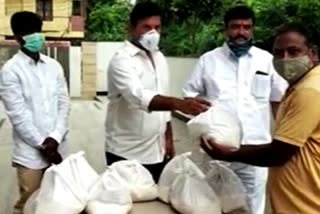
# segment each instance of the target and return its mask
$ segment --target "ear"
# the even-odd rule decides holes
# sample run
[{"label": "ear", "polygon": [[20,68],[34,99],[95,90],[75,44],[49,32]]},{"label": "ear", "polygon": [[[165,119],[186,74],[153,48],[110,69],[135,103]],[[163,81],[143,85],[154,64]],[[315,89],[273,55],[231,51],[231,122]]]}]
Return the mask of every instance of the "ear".
[{"label": "ear", "polygon": [[223,21],[222,23],[222,27],[221,27],[224,39],[227,40],[228,38],[227,31],[227,27],[224,23]]},{"label": "ear", "polygon": [[132,37],[134,37],[135,33],[133,32],[135,32],[135,28],[132,24],[128,24],[127,27],[128,34]]},{"label": "ear", "polygon": [[15,35],[14,37],[17,42],[22,46],[26,43],[25,42],[20,35]]},{"label": "ear", "polygon": [[316,45],[312,45],[312,47],[310,49],[309,54],[308,54],[310,58],[314,64],[318,64],[319,61],[318,48]]}]

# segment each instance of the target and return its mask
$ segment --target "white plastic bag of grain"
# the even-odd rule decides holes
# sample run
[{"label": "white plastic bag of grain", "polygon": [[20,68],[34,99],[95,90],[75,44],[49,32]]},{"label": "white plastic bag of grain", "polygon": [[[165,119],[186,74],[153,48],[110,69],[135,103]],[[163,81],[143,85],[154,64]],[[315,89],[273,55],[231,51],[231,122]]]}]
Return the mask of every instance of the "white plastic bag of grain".
[{"label": "white plastic bag of grain", "polygon": [[90,191],[90,198],[87,204],[86,209],[87,214],[127,214],[132,208],[132,201],[130,191],[127,186],[119,175],[112,169],[107,169],[101,176],[98,181]]},{"label": "white plastic bag of grain", "polygon": [[186,172],[179,175],[175,181],[172,186],[172,190],[170,194],[170,201],[172,205],[175,209],[181,213],[186,214],[221,214],[221,209],[219,200],[216,194],[208,184],[205,179],[198,176],[189,172]]},{"label": "white plastic bag of grain", "polygon": [[192,168],[198,176],[200,176],[204,177],[204,175],[192,162],[188,157],[190,157],[191,153],[189,152],[190,153],[186,153],[176,156],[167,164],[162,172],[158,183],[159,197],[160,200],[166,203],[169,203],[169,197],[172,185],[177,178],[179,174],[182,174],[186,168]]},{"label": "white plastic bag of grain", "polygon": [[209,170],[211,169],[210,165],[210,161],[211,162],[215,161],[204,151],[200,148],[196,148],[192,151],[190,156],[189,159],[205,174]]},{"label": "white plastic bag of grain", "polygon": [[210,170],[206,174],[206,179],[210,187],[212,188],[219,198],[221,202],[222,211],[226,213],[237,210],[248,210],[246,198],[246,192],[244,187],[240,179],[234,172],[221,162],[215,161],[210,163]]},{"label": "white plastic bag of grain", "polygon": [[208,111],[204,112],[193,118],[187,123],[188,131],[191,137],[193,142],[200,142],[200,138],[202,137],[205,139],[213,139],[216,143],[231,149],[238,149],[240,146],[242,138],[242,134],[241,127],[239,120],[235,117],[226,111],[222,110],[219,106],[213,106]]},{"label": "white plastic bag of grain", "polygon": [[115,162],[109,167],[112,169],[123,179],[126,185],[130,192],[133,202],[138,202],[154,200],[158,197],[158,189],[152,176],[150,172],[138,162],[134,160],[133,161],[125,160],[123,161]]},{"label": "white plastic bag of grain", "polygon": [[97,173],[90,166],[83,156],[84,152],[79,152],[79,153],[71,155],[67,158],[59,165],[55,165],[46,170],[38,194],[33,198],[34,202],[34,212],[31,214],[78,214],[83,211],[88,201],[89,190],[98,179],[99,177]]}]

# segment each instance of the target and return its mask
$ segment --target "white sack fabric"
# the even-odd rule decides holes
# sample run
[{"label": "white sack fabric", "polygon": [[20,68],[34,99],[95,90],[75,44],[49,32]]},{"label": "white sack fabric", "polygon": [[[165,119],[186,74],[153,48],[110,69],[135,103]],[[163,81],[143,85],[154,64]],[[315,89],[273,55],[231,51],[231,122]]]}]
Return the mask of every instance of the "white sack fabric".
[{"label": "white sack fabric", "polygon": [[192,162],[189,158],[191,153],[186,153],[177,156],[172,159],[165,167],[160,177],[158,184],[159,196],[160,200],[161,200],[166,203],[169,203],[169,198],[170,192],[172,185],[176,179],[177,179],[178,175],[184,173],[185,169],[190,168],[192,168],[195,173],[200,177],[204,177],[204,175]]},{"label": "white sack fabric", "polygon": [[220,202],[214,191],[210,187],[204,178],[198,175],[194,169],[195,165],[194,167],[190,167],[177,177],[172,185],[170,193],[170,201],[172,205],[175,209],[181,213],[186,214],[221,214]]},{"label": "white sack fabric", "polygon": [[227,112],[223,110],[217,106],[213,106],[207,111],[198,115],[190,120],[187,124],[188,130],[191,137],[194,142],[199,142],[200,138],[202,137],[206,139],[213,139],[216,143],[231,149],[239,149],[242,138],[242,134],[241,127],[240,123],[238,119]]},{"label": "white sack fabric", "polygon": [[212,188],[219,198],[221,202],[222,211],[226,213],[236,210],[247,210],[246,193],[245,189],[239,177],[230,169],[222,163],[218,162],[219,161],[210,162],[210,170],[206,174],[206,179],[208,183]]},{"label": "white sack fabric", "polygon": [[91,190],[90,194],[90,198],[88,203],[86,209],[87,214],[127,214],[132,208],[132,201],[129,189],[128,189],[123,180],[119,176],[113,169],[107,169],[101,176],[98,182],[94,186]]},{"label": "white sack fabric", "polygon": [[99,177],[97,173],[90,166],[83,156],[84,152],[79,152],[79,153],[71,155],[67,158],[59,165],[55,165],[46,170],[38,193],[35,197],[30,199],[30,203],[32,204],[31,200],[34,200],[34,208],[33,213],[25,213],[28,214],[78,214],[83,211],[87,203],[89,194],[89,190],[98,179]]},{"label": "white sack fabric", "polygon": [[190,156],[189,158],[205,175],[211,168],[210,163],[215,161],[204,151],[200,148],[197,148],[192,151]]},{"label": "white sack fabric", "polygon": [[126,161],[121,161],[113,163],[110,167],[112,169],[123,179],[127,187],[130,191],[133,202],[138,202],[154,200],[158,197],[158,189],[156,185],[150,172],[139,163],[137,161],[133,161],[125,160]]}]

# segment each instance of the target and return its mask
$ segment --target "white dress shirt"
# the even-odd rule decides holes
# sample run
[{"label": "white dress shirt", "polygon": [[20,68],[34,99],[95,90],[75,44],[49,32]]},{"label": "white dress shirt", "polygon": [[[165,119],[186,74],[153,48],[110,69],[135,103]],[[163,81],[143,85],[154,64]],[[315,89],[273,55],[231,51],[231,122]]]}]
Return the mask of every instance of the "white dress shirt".
[{"label": "white dress shirt", "polygon": [[127,40],[122,48],[118,49],[111,61],[108,72],[108,96],[110,100],[108,107],[106,122],[106,151],[128,159],[134,159],[143,164],[152,164],[162,162],[164,157],[165,149],[165,137],[166,123],[170,121],[171,117],[169,112],[151,112],[147,109],[153,97],[159,94],[164,95],[169,95],[169,76],[167,63],[162,53],[159,51],[152,53],[155,67],[144,51],[138,48]]},{"label": "white dress shirt", "polygon": [[225,43],[223,46],[206,53],[200,58],[189,80],[186,84],[183,90],[185,96],[189,97],[202,96],[210,101],[215,105],[218,105],[238,117],[241,122],[243,133],[243,144],[262,144],[271,142],[271,107],[270,102],[279,102],[284,94],[287,87],[287,82],[278,75],[273,66],[271,54],[265,51],[255,47],[250,48],[249,53],[239,58],[236,57]]},{"label": "white dress shirt", "polygon": [[59,150],[62,155],[65,153],[65,137],[67,130],[69,107],[69,101],[67,89],[62,67],[58,62],[44,55],[40,54],[40,59],[37,64],[36,62],[20,50],[2,67],[0,75],[0,95],[5,107],[8,116],[13,126],[13,137],[15,145],[13,153],[13,163],[19,164],[31,169],[42,169],[47,167],[48,163],[40,152],[40,146],[47,137],[53,137],[59,144]]}]

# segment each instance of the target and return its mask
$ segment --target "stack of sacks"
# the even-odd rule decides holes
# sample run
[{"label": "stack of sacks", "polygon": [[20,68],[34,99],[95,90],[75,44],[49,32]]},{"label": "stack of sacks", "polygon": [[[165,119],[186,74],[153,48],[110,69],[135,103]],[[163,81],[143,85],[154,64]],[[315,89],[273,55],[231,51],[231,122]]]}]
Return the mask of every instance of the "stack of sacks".
[{"label": "stack of sacks", "polygon": [[126,214],[130,212],[132,208],[132,194],[136,200],[149,200],[157,198],[157,188],[150,173],[135,161],[131,162],[127,161],[119,162],[113,167],[108,169],[100,176],[93,170],[83,156],[83,152],[71,155],[67,158],[59,165],[55,165],[46,170],[39,190],[32,195],[27,202],[24,208],[24,214],[79,214],[84,210],[89,214]]},{"label": "stack of sacks", "polygon": [[25,206],[24,211],[25,214],[78,214],[83,211],[89,199],[89,191],[99,178],[98,174],[90,166],[83,156],[84,152],[79,152],[79,153],[71,155],[59,165],[55,165],[46,170],[39,190],[33,194]]},{"label": "stack of sacks", "polygon": [[113,164],[104,172],[97,183],[91,191],[89,201],[85,211],[89,214],[127,214],[132,208],[132,202],[138,202],[154,200],[158,197],[158,189],[149,171],[136,161],[124,160],[126,161],[120,161]]},{"label": "stack of sacks", "polygon": [[[194,152],[175,157],[165,168],[160,178],[159,185],[159,196],[162,201],[172,204],[174,208],[183,213],[215,213],[228,212],[241,209],[246,211],[247,207],[245,191],[240,179],[227,167],[227,163],[215,161],[198,147]],[[228,149],[235,150],[239,148],[242,140],[242,133],[240,123],[238,119],[220,108],[216,106],[211,108],[207,111],[195,117],[188,122],[188,130],[193,142],[200,144],[200,139],[203,138],[205,142],[211,139],[216,143]]]},{"label": "stack of sacks", "polygon": [[168,163],[164,169],[159,181],[158,187],[159,189],[159,198],[163,201],[171,204],[175,209],[181,213],[188,214],[217,214],[221,213],[221,209],[220,205],[219,200],[214,192],[210,187],[206,181],[205,176],[193,162],[189,159],[190,153],[187,153],[176,157]]},{"label": "stack of sacks", "polygon": [[[241,181],[235,173],[227,167],[230,164],[224,162],[212,160],[208,154],[207,154],[199,148],[192,152],[190,158],[199,168],[205,174],[207,182],[219,197],[223,213],[224,212],[229,212],[240,209],[243,210],[247,210],[245,189]],[[203,138],[204,142],[206,142],[211,139],[216,143],[231,150],[236,150],[240,147],[242,139],[242,132],[240,122],[238,119],[218,106],[215,106],[195,117],[188,122],[188,130],[193,142],[200,143],[200,138]]]}]

